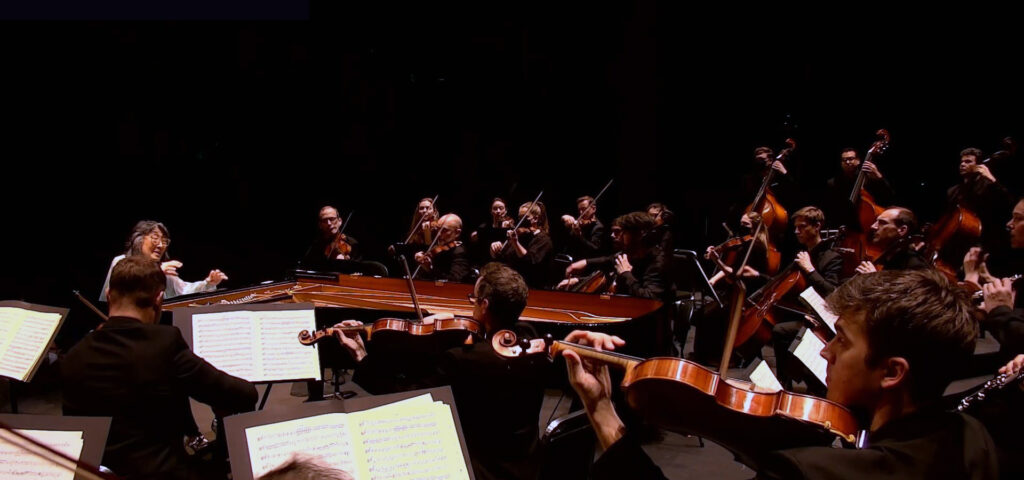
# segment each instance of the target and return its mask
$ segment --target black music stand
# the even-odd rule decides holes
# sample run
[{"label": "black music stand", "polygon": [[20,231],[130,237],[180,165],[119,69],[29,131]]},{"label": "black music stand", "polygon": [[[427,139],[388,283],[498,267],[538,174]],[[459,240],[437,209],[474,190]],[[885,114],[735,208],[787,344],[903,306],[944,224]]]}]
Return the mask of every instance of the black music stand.
[{"label": "black music stand", "polygon": [[[83,447],[79,460],[90,465],[99,466],[102,459],[111,422],[111,417],[52,416],[48,415],[0,414],[0,421],[13,428],[27,430],[72,431],[82,431]],[[75,479],[83,479],[82,475],[76,474]]]},{"label": "black music stand", "polygon": [[[7,307],[46,313],[52,313],[59,314],[60,317],[52,332],[50,332],[48,343],[51,345],[62,327],[68,315],[69,309],[28,303],[19,301],[0,301],[0,307]],[[31,382],[48,352],[50,348],[44,348],[40,357],[35,359],[35,363],[24,379],[8,377],[3,377],[9,379],[9,392],[11,409],[11,413],[18,414],[18,396],[19,384]]]}]

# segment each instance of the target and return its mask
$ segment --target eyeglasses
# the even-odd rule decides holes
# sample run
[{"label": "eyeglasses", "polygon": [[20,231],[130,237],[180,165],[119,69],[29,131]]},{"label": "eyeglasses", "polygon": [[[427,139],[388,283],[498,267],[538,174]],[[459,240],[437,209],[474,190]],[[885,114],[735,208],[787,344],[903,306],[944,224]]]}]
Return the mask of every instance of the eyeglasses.
[{"label": "eyeglasses", "polygon": [[477,296],[473,293],[469,293],[467,296],[468,299],[471,305],[477,305],[479,301],[479,297]]},{"label": "eyeglasses", "polygon": [[171,240],[157,233],[148,234],[148,238],[155,244],[159,246],[160,245],[166,247],[170,245]]},{"label": "eyeglasses", "polygon": [[325,217],[320,219],[321,222],[326,223],[333,223],[338,221],[341,219],[338,217]]}]

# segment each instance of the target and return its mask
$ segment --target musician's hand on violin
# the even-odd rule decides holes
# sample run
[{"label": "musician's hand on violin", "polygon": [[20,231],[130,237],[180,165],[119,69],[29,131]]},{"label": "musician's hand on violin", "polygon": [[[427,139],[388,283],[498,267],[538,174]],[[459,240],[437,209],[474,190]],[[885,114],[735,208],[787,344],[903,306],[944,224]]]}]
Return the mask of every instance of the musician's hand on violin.
[{"label": "musician's hand on violin", "polygon": [[862,165],[861,169],[868,174],[869,177],[876,180],[882,179],[883,177],[881,173],[877,167],[873,162],[864,161]]},{"label": "musician's hand on violin", "polygon": [[177,269],[183,266],[182,262],[174,260],[161,263],[161,268],[165,275],[170,276],[178,276]]},{"label": "musician's hand on violin", "polygon": [[211,270],[206,280],[207,284],[215,286],[221,282],[228,279],[228,276],[222,272],[218,269],[213,269],[215,270]]},{"label": "musician's hand on violin", "polygon": [[1000,306],[1004,306],[1012,309],[1015,301],[1015,293],[1013,290],[1013,280],[1009,278],[1004,278],[985,284],[982,288],[984,299],[982,307],[986,312],[990,312]]},{"label": "musician's hand on violin", "polygon": [[796,257],[796,261],[798,266],[804,273],[809,274],[813,272],[815,268],[808,251],[802,251],[797,253]]},{"label": "musician's hand on violin", "polygon": [[514,224],[513,220],[509,219],[507,220],[503,220],[501,224],[501,228],[511,228],[515,225]]},{"label": "musician's hand on violin", "polygon": [[878,271],[874,264],[870,262],[866,261],[862,261],[856,268],[856,273],[861,274],[873,273]]},{"label": "musician's hand on violin", "polygon": [[615,267],[616,273],[620,275],[627,272],[631,272],[633,266],[629,263],[628,258],[625,254],[620,254],[615,257]]},{"label": "musician's hand on violin", "polygon": [[715,250],[716,250],[714,246],[708,246],[705,251],[704,259],[711,259],[714,254],[715,256]]},{"label": "musician's hand on violin", "polygon": [[963,261],[963,269],[965,274],[964,281],[980,285],[981,270],[985,267],[985,260],[987,255],[982,256],[982,251],[980,247],[972,247],[965,255]]},{"label": "musician's hand on violin", "polygon": [[574,262],[567,267],[565,273],[566,277],[570,277],[574,274],[582,272],[585,268],[587,264],[586,259],[582,259]]},{"label": "musician's hand on violin", "polygon": [[773,169],[784,175],[788,173],[787,169],[785,167],[781,161],[776,161],[771,164],[771,165]]},{"label": "musician's hand on violin", "polygon": [[417,252],[414,256],[414,260],[418,263],[424,265],[430,263],[430,257],[423,252]]},{"label": "musician's hand on violin", "polygon": [[502,242],[492,242],[490,246],[490,253],[493,258],[498,258],[501,252],[502,248]]},{"label": "musician's hand on violin", "polygon": [[556,290],[567,290],[571,287],[579,283],[579,277],[572,277],[563,280],[556,286]]},{"label": "musician's hand on violin", "polygon": [[442,312],[424,317],[423,323],[428,325],[433,324],[438,320],[449,320],[454,319],[454,314],[446,312]]},{"label": "musician's hand on violin", "polygon": [[564,215],[560,217],[566,227],[571,229],[576,223],[576,222],[575,218],[569,215]]},{"label": "musician's hand on violin", "polygon": [[349,255],[343,254],[338,254],[335,258],[335,259],[340,260],[346,260],[350,259]]},{"label": "musician's hand on violin", "polygon": [[[357,362],[361,361],[367,354],[365,345],[358,331],[335,331],[335,335],[343,346],[350,352]],[[363,324],[356,320],[345,320],[333,326],[336,328],[354,326],[362,326]]]},{"label": "musician's hand on violin", "polygon": [[[611,399],[612,385],[608,368],[606,364],[582,360],[575,352],[563,349],[562,354],[565,359],[570,383],[581,399],[601,444],[606,449],[623,436],[625,429],[624,425],[616,413]],[[626,344],[621,338],[595,332],[575,331],[566,336],[565,341],[590,346],[598,350],[613,350],[617,346]]]}]

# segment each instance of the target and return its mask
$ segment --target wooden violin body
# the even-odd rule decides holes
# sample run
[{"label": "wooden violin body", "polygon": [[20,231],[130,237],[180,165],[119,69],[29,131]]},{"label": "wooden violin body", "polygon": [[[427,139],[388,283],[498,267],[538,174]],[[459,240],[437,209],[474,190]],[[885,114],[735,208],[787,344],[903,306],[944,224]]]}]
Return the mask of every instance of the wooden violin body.
[{"label": "wooden violin body", "polygon": [[754,348],[758,349],[769,342],[772,336],[772,328],[777,322],[774,306],[793,288],[800,290],[806,289],[807,285],[801,270],[794,263],[749,297],[748,301],[750,305],[745,307],[742,314],[735,341],[735,349]]},{"label": "wooden violin body", "polygon": [[[980,238],[982,231],[981,221],[975,213],[961,206],[956,205],[926,230],[925,236],[926,250],[926,256],[939,271],[955,282],[958,278],[957,267],[951,265],[948,255],[944,255],[946,247],[954,242],[964,245],[975,242]],[[954,255],[963,255],[962,251]]]},{"label": "wooden violin body", "polygon": [[397,318],[381,318],[370,324],[351,327],[331,327],[313,332],[303,330],[298,335],[299,342],[305,345],[311,345],[338,335],[343,335],[343,331],[365,331],[368,340],[393,344],[411,344],[416,343],[423,347],[433,346],[439,349],[449,348],[460,344],[469,343],[482,335],[483,331],[479,323],[470,318],[457,317],[450,319],[439,319],[431,323],[423,323]]},{"label": "wooden violin body", "polygon": [[[878,204],[865,187],[867,180],[867,172],[860,169],[849,196],[850,205],[853,210],[856,221],[856,225],[848,225],[846,231],[839,243],[842,248],[853,250],[852,254],[845,257],[843,276],[852,276],[861,261],[879,257],[882,253],[882,249],[871,243],[871,228],[879,215],[885,211],[885,207]],[[875,162],[879,156],[883,155],[888,148],[892,137],[886,129],[879,129],[875,134],[877,139],[868,150],[864,160],[858,168],[866,162]]]}]

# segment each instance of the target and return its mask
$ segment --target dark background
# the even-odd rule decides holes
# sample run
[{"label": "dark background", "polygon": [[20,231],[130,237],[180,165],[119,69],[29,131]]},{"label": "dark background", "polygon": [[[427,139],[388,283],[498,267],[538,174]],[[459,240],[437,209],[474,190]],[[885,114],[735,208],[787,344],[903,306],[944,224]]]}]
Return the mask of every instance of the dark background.
[{"label": "dark background", "polygon": [[[440,194],[438,209],[461,214],[468,230],[487,218],[489,200],[499,194],[514,204],[529,201],[541,188],[552,218],[574,212],[576,196],[596,193],[611,177],[616,180],[600,207],[603,220],[663,200],[678,213],[676,246],[697,249],[722,239],[725,214],[756,145],[780,146],[787,135],[800,143],[790,166],[805,187],[806,203],[815,203],[816,192],[837,170],[841,147],[868,148],[878,127],[891,130],[894,144],[880,168],[894,182],[902,202],[930,221],[941,213],[945,189],[957,181],[958,151],[969,145],[991,152],[1005,135],[1021,136],[1020,56],[1009,34],[990,23],[952,19],[942,25],[911,19],[869,24],[823,16],[812,21],[691,11],[675,2],[533,7],[342,6],[314,3],[309,21],[249,22],[7,22],[0,31],[0,61],[5,95],[0,110],[0,157],[4,165],[0,297],[70,307],[73,287],[96,299],[111,259],[122,252],[130,227],[141,218],[158,219],[171,228],[171,256],[184,262],[182,278],[198,281],[213,267],[229,274],[228,288],[282,277],[309,244],[321,204],[356,212],[348,229],[375,258],[407,231],[417,199]],[[1019,161],[994,169],[996,177],[1020,190]]]}]

